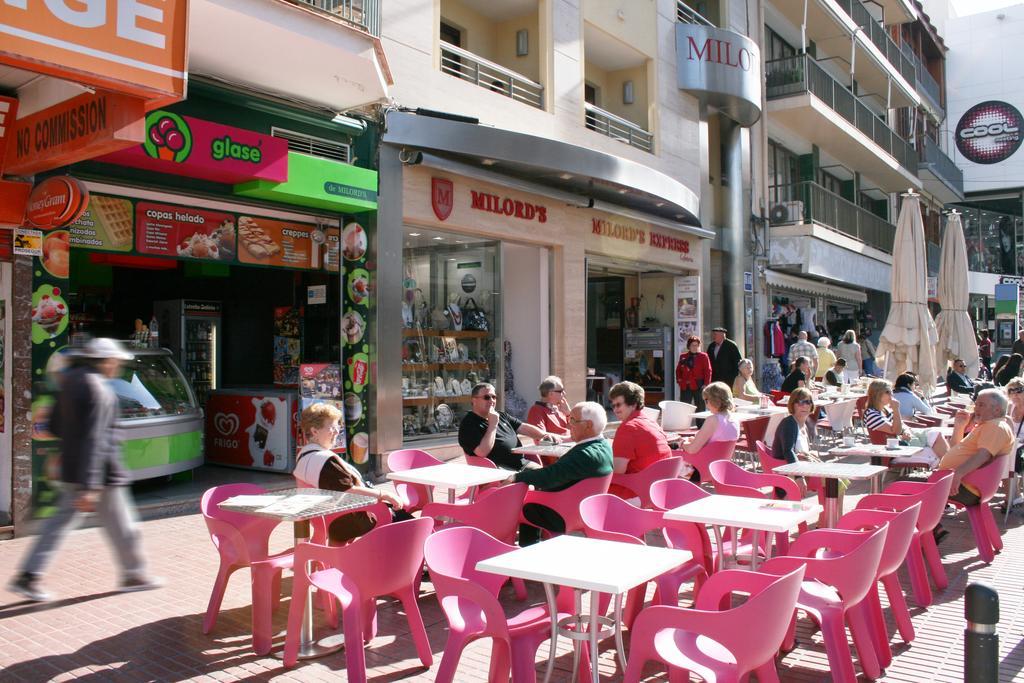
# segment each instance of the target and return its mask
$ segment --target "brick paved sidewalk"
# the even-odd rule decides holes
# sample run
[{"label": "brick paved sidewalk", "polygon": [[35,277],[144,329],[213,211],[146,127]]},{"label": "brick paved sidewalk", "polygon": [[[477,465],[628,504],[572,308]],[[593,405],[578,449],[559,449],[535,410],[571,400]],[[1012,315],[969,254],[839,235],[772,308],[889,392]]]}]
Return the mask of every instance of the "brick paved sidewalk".
[{"label": "brick paved sidewalk", "polygon": [[[215,631],[209,636],[201,635],[201,621],[218,561],[199,514],[144,522],[145,547],[154,573],[167,578],[167,587],[153,592],[121,594],[112,592],[118,581],[100,529],[86,529],[72,533],[44,585],[62,598],[47,605],[28,605],[0,588],[0,681],[39,681],[81,679],[96,681],[268,680],[287,681],[346,681],[343,652],[287,670],[274,657],[257,657],[250,649],[248,575],[243,569],[232,578]],[[999,589],[1002,609],[1000,632],[1003,681],[1024,681],[1024,599],[1024,518],[1014,513],[1005,534],[1006,548],[989,567],[978,562],[965,516],[943,522],[951,533],[940,546],[951,583],[928,611],[913,609],[917,638],[910,646],[896,645],[897,657],[883,680],[909,683],[962,681],[963,591],[968,581],[983,581]],[[425,583],[420,604],[436,660],[429,672],[419,665],[404,620],[392,601],[381,605],[379,636],[366,649],[369,681],[432,681],[445,643],[446,625],[429,583]],[[783,681],[829,681],[823,643],[801,620],[798,648],[782,659],[779,669]],[[469,647],[461,659],[457,681],[486,681],[489,649],[486,641]],[[0,578],[5,583],[32,538],[0,542]],[[609,645],[602,647],[602,680],[622,680]],[[561,647],[555,680],[569,681],[571,650]],[[280,549],[290,544],[289,529],[283,524],[275,534],[272,546]],[[281,643],[288,602],[285,598],[275,620]],[[512,612],[522,607],[508,593],[502,599]],[[664,673],[651,670],[648,680],[665,680]],[[530,600],[541,600],[541,590],[533,586]],[[546,645],[538,652],[539,663],[546,655]]]}]

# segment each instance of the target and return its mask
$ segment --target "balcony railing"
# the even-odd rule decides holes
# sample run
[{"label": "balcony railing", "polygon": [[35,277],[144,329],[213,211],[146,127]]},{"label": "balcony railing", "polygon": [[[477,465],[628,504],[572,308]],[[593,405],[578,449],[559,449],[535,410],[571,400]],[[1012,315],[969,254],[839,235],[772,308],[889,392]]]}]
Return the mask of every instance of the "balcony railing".
[{"label": "balcony railing", "polygon": [[787,207],[786,219],[772,224],[815,223],[828,227],[887,253],[892,253],[895,230],[895,226],[888,221],[813,182],[808,181],[782,186],[773,186],[768,189],[772,207],[782,204]]},{"label": "balcony railing", "polygon": [[816,96],[846,120],[854,125],[887,153],[893,156],[907,170],[916,171],[916,156],[911,146],[843,85],[837,81],[812,59],[806,55],[772,60],[766,63],[767,99],[771,100],[808,92]]},{"label": "balcony railing", "polygon": [[677,20],[682,23],[705,25],[714,27],[716,25],[698,12],[689,6],[682,0],[677,0]]},{"label": "balcony railing", "polygon": [[915,71],[916,81],[918,91],[928,97],[936,109],[943,111],[940,86],[908,44],[902,43],[901,49],[905,56],[913,63]]},{"label": "balcony railing", "polygon": [[860,0],[835,0],[864,32],[871,42],[875,44],[888,61],[894,66],[909,84],[913,85],[915,76],[914,65],[900,49],[890,36],[881,23],[877,21]]},{"label": "balcony railing", "polygon": [[644,151],[651,152],[653,148],[653,134],[633,123],[588,103],[585,103],[585,126],[589,128],[614,139],[619,140]]},{"label": "balcony railing", "polygon": [[308,5],[336,16],[366,31],[374,36],[380,37],[380,7],[379,0],[289,0],[297,4]]},{"label": "balcony railing", "polygon": [[543,85],[515,72],[447,42],[441,40],[441,71],[528,105],[543,109]]},{"label": "balcony railing", "polygon": [[921,163],[930,165],[928,171],[945,180],[958,194],[963,195],[963,172],[955,163],[940,147],[937,143],[930,138],[925,136],[923,140],[923,144],[919,146],[919,159]]}]

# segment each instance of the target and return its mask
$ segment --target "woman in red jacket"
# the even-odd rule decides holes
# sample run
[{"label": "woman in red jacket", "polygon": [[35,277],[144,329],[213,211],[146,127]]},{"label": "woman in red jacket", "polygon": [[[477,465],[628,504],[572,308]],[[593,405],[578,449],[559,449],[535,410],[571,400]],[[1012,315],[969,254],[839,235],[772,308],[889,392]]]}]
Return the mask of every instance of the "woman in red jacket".
[{"label": "woman in red jacket", "polygon": [[695,405],[698,412],[706,410],[702,395],[702,391],[705,386],[711,383],[712,371],[709,355],[701,351],[701,339],[696,336],[690,336],[687,340],[687,351],[680,356],[676,369],[676,375],[677,383],[680,389],[680,400]]}]

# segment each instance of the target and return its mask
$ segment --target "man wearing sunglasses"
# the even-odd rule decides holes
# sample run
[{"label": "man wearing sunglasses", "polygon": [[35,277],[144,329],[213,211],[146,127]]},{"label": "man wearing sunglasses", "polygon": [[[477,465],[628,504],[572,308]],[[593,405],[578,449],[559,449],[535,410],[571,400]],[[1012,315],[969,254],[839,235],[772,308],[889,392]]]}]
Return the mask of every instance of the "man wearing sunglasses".
[{"label": "man wearing sunglasses", "polygon": [[471,389],[471,409],[462,420],[459,431],[459,443],[465,454],[488,458],[501,468],[518,471],[528,468],[536,468],[540,465],[515,454],[511,450],[521,445],[518,435],[525,435],[538,441],[542,440],[558,444],[562,439],[557,435],[548,433],[532,424],[523,422],[513,416],[496,410],[497,395],[494,386],[488,383],[479,383]]},{"label": "man wearing sunglasses", "polygon": [[957,394],[966,394],[973,397],[977,390],[974,381],[967,374],[967,367],[964,359],[956,359],[953,363],[952,369],[947,375],[947,386],[952,393]]}]

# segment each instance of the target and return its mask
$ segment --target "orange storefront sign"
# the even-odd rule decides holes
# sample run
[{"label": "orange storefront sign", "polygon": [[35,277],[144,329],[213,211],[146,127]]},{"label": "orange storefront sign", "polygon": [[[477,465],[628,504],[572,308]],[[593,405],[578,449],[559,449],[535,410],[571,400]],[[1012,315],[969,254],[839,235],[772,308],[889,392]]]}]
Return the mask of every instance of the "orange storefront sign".
[{"label": "orange storefront sign", "polygon": [[0,62],[23,69],[141,97],[147,100],[149,108],[180,100],[185,94],[187,49],[187,0],[0,0]]},{"label": "orange storefront sign", "polygon": [[5,172],[12,175],[27,175],[99,156],[141,143],[144,138],[144,102],[138,98],[118,94],[97,92],[82,94],[14,122],[11,143],[8,150]]},{"label": "orange storefront sign", "polygon": [[13,98],[0,96],[0,176],[2,176],[7,149],[12,138],[13,125],[16,118],[18,106],[18,100]]}]

